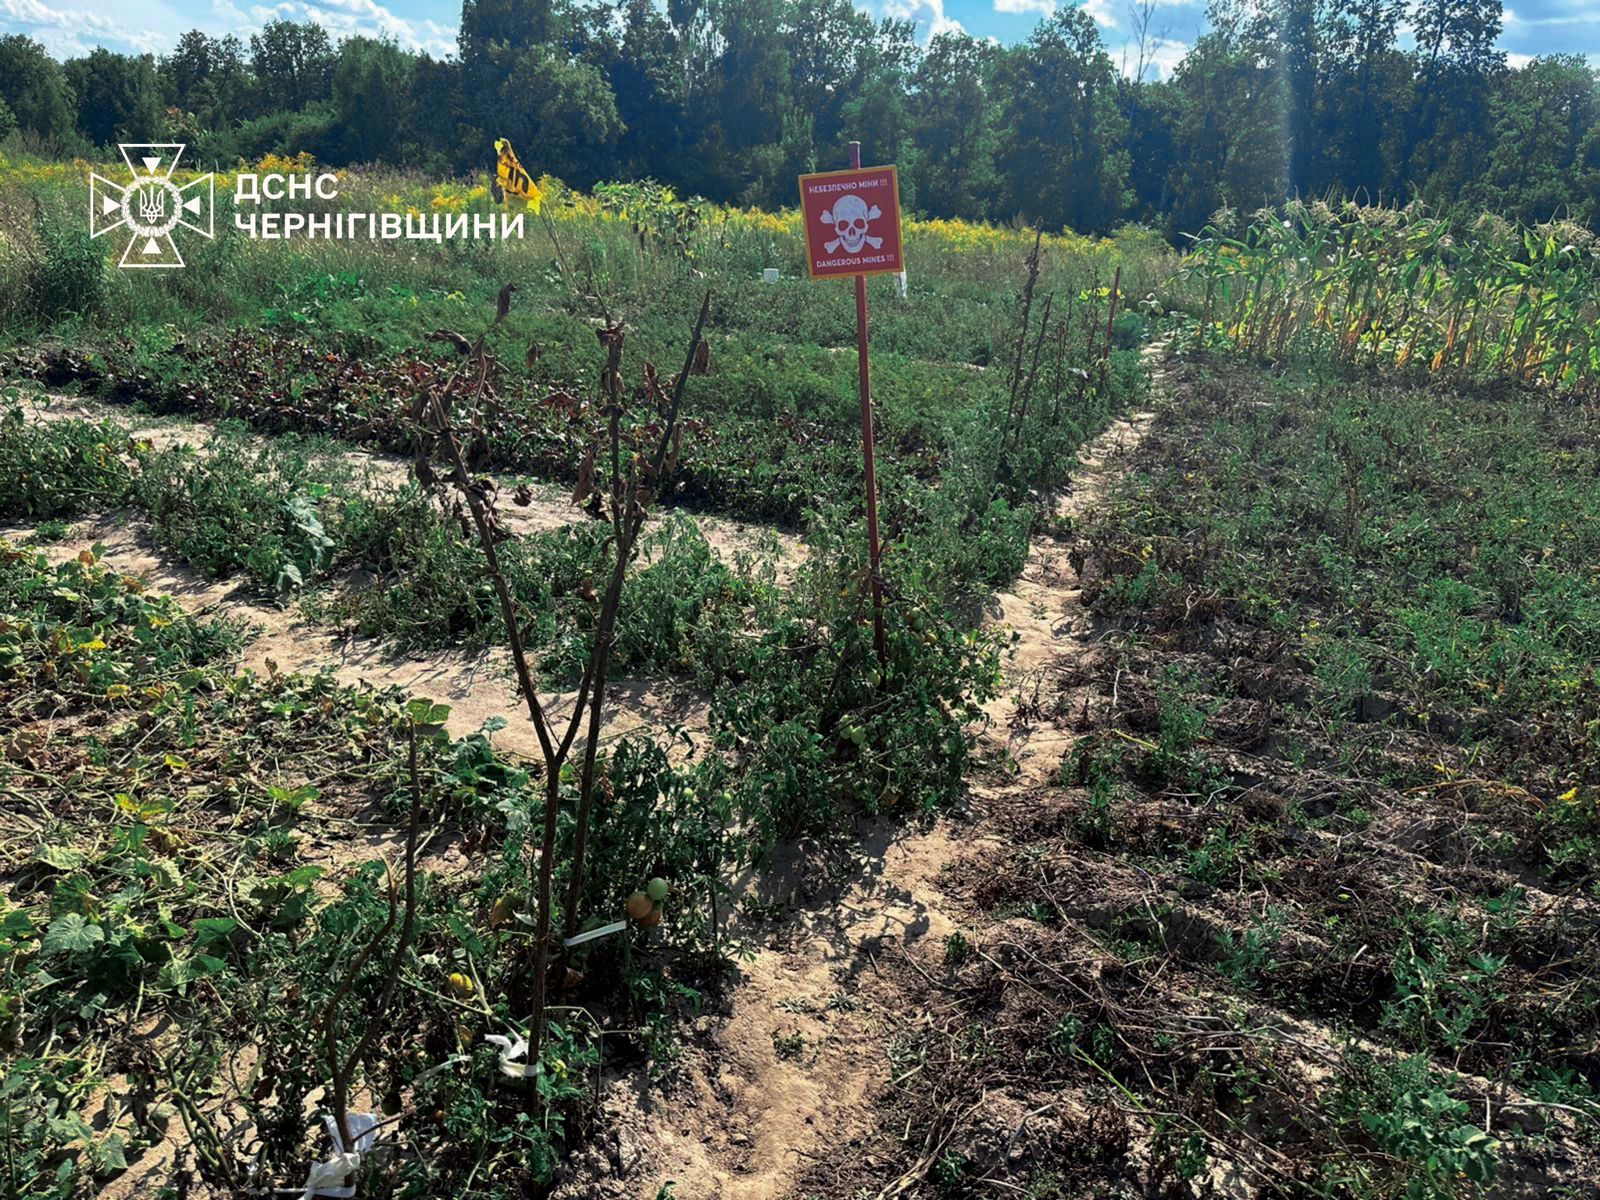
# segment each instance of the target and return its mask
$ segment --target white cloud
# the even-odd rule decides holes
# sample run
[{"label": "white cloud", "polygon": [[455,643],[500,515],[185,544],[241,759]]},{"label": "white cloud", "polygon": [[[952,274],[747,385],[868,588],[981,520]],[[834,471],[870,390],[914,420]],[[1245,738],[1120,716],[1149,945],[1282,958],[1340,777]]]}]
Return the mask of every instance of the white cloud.
[{"label": "white cloud", "polygon": [[[994,12],[1015,15],[1035,13],[1043,17],[1049,17],[1058,6],[1057,0],[993,0]],[[1079,6],[1101,28],[1118,28],[1117,7],[1121,0],[1080,0]]]},{"label": "white cloud", "polygon": [[1597,19],[1593,13],[1544,17],[1526,18],[1520,16],[1513,9],[1507,8],[1503,10],[1503,27],[1510,27],[1514,25],[1526,27],[1540,27],[1574,25],[1592,25]]},{"label": "white cloud", "polygon": [[945,33],[962,33],[964,29],[960,22],[946,15],[944,0],[884,0],[881,6],[882,15],[889,18],[913,21],[924,42]]},{"label": "white cloud", "polygon": [[[238,14],[255,28],[277,19],[314,22],[328,31],[335,39],[356,35],[389,37],[406,49],[423,49],[440,56],[453,51],[456,45],[455,31],[429,19],[413,20],[401,17],[373,0],[285,0],[272,6],[254,5],[249,11],[248,19]],[[236,12],[230,0],[217,0],[216,7],[220,10],[224,5]]]},{"label": "white cloud", "polygon": [[[45,0],[0,0],[0,32],[11,26],[34,37],[60,58],[85,54],[95,46],[160,54],[170,51],[182,30],[198,27],[215,34],[232,33],[245,40],[271,19],[310,20],[325,28],[334,39],[355,35],[388,37],[409,50],[423,49],[440,56],[455,52],[456,29],[427,18],[406,19],[375,0],[299,0],[246,4],[246,0],[209,0],[209,5],[190,4],[182,14],[160,0],[148,0],[139,6],[141,17],[159,25],[156,29],[134,27],[128,18],[125,0],[75,0],[83,8],[55,9]],[[944,0],[922,0],[922,7],[934,7],[942,19]]]},{"label": "white cloud", "polygon": [[1149,78],[1171,78],[1179,63],[1184,61],[1184,54],[1189,53],[1189,42],[1161,42],[1154,50],[1146,51],[1144,77]]},{"label": "white cloud", "polygon": [[58,57],[82,55],[99,45],[121,46],[140,52],[158,52],[165,47],[167,39],[152,30],[127,30],[121,23],[97,12],[78,9],[55,9],[38,0],[0,0],[0,14],[9,22],[24,27],[28,33]]},{"label": "white cloud", "polygon": [[1112,7],[1112,0],[1084,0],[1080,7],[1102,28],[1115,28],[1119,25]]},{"label": "white cloud", "polygon": [[1513,52],[1507,52],[1506,57],[1508,66],[1515,70],[1523,68],[1533,61],[1535,56],[1529,54]]}]

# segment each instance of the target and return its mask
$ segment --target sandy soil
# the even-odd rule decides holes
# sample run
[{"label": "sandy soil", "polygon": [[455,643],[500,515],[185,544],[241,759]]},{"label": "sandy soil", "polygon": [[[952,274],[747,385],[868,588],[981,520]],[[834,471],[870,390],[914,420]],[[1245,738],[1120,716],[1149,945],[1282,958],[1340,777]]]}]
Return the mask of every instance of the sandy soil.
[{"label": "sandy soil", "polygon": [[[946,865],[992,840],[980,817],[941,818],[925,830],[870,833],[854,876],[842,890],[805,906],[746,962],[726,1010],[706,1020],[673,1096],[652,1098],[627,1081],[615,1082],[605,1104],[606,1136],[569,1168],[569,1178],[555,1193],[564,1200],[603,1194],[653,1200],[670,1180],[683,1200],[786,1200],[805,1176],[879,1121],[876,1098],[889,1080],[888,1042],[897,1028],[929,1017],[893,1009],[896,990],[878,977],[878,963],[892,958],[923,972],[939,971],[947,937],[961,928],[938,883]],[[1002,795],[1036,790],[1059,763],[1067,736],[1047,725],[1030,734],[1022,713],[1042,671],[1092,651],[1075,572],[1059,543],[1046,534],[1036,539],[1015,590],[994,596],[991,623],[1020,634],[1008,670],[1007,688],[988,708],[982,751],[998,765],[973,781],[975,813]],[[1115,423],[1085,449],[1073,490],[1058,502],[1057,517],[1067,520],[1093,505],[1118,469],[1118,456],[1138,443],[1152,418],[1141,413]],[[783,872],[764,885],[782,896]],[[900,1181],[884,1178],[887,1195]]]},{"label": "sandy soil", "polygon": [[[457,737],[475,732],[491,717],[505,717],[509,725],[496,736],[496,744],[511,752],[536,758],[538,743],[514,684],[508,652],[399,654],[378,641],[308,621],[294,611],[253,597],[232,582],[210,582],[152,543],[145,518],[135,512],[117,512],[74,523],[69,538],[39,547],[53,562],[62,561],[98,544],[110,569],[145,580],[152,590],[173,596],[191,612],[214,613],[240,619],[256,630],[240,665],[259,672],[333,672],[341,682],[400,688],[451,705],[450,732]],[[23,400],[33,420],[109,420],[160,449],[191,444],[200,454],[218,434],[214,424],[180,418],[152,417],[77,396],[36,394]],[[703,727],[704,699],[667,684],[620,680],[612,682],[605,740],[677,725]],[[719,556],[730,562],[740,553],[758,554],[770,539],[779,546],[775,564],[780,584],[808,552],[799,536],[714,516],[694,515],[692,520]],[[514,533],[525,535],[589,520],[561,488],[533,485],[528,505],[509,500],[519,481],[503,479],[501,517]],[[398,487],[411,477],[408,459],[351,449],[330,451],[346,461],[355,477],[374,490]],[[541,700],[557,720],[570,711],[573,692],[542,694]],[[18,542],[32,535],[33,525],[0,526],[0,535]]]},{"label": "sandy soil", "polygon": [[[960,928],[938,884],[942,869],[984,843],[984,826],[970,818],[942,818],[923,830],[886,825],[868,833],[848,882],[819,896],[807,888],[805,846],[749,887],[764,896],[801,901],[798,914],[765,935],[721,1011],[700,1019],[680,1074],[663,1095],[632,1075],[613,1080],[604,1099],[599,1136],[567,1166],[554,1194],[567,1200],[604,1195],[654,1199],[670,1180],[680,1200],[784,1200],[803,1175],[877,1121],[876,1097],[888,1081],[887,1041],[897,1024],[925,1017],[886,1009],[896,992],[878,979],[878,963],[893,958],[919,971],[938,970],[947,938]],[[509,718],[496,743],[515,754],[536,755],[537,747],[502,655],[397,656],[375,642],[307,622],[291,612],[241,596],[235,586],[206,581],[154,548],[141,517],[126,513],[78,523],[69,539],[40,548],[57,562],[99,542],[107,565],[179,600],[188,609],[236,616],[259,628],[242,664],[258,671],[333,671],[342,682],[401,687],[452,705],[451,733],[471,734],[493,715]],[[997,764],[973,782],[976,804],[1037,788],[1060,761],[1067,736],[1046,725],[1030,733],[1024,712],[1044,670],[1091,651],[1075,573],[1061,545],[1047,534],[1037,538],[1015,590],[993,597],[991,622],[1019,634],[1003,695],[988,706],[982,751]],[[676,725],[703,727],[703,699],[624,681],[618,685],[606,737]],[[1119,421],[1087,448],[1073,490],[1058,504],[1058,516],[1067,520],[1093,504],[1117,469],[1117,456],[1144,435],[1149,415]],[[158,446],[205,443],[213,434],[205,424],[145,418],[72,397],[35,401],[35,419],[110,418]],[[569,523],[574,513],[565,496],[547,488],[525,509],[505,505],[519,532]],[[699,517],[709,541],[725,556],[753,546],[764,531]],[[350,451],[363,473],[380,485],[404,479],[404,461]],[[805,552],[796,539],[781,539],[789,562]],[[559,714],[571,698],[553,694],[545,699]],[[0,534],[18,541],[32,530],[13,526]]]},{"label": "sandy soil", "polygon": [[[121,513],[77,523],[68,539],[35,547],[53,562],[62,562],[98,544],[107,568],[145,581],[151,591],[171,596],[192,613],[239,619],[256,631],[243,653],[241,667],[259,672],[306,673],[329,670],[344,684],[364,683],[379,689],[394,686],[451,706],[448,729],[455,737],[477,732],[490,717],[505,717],[508,727],[495,735],[496,745],[524,757],[538,757],[539,745],[513,681],[508,652],[399,654],[378,641],[305,620],[294,611],[252,599],[231,582],[211,582],[164,554],[150,542],[145,521],[136,514]],[[620,680],[607,691],[612,703],[604,735],[607,741],[641,730],[663,730],[672,724],[701,725],[702,699],[661,683]],[[573,692],[542,693],[541,700],[556,717],[570,710]],[[0,536],[18,543],[32,533],[31,526],[0,526]]]}]

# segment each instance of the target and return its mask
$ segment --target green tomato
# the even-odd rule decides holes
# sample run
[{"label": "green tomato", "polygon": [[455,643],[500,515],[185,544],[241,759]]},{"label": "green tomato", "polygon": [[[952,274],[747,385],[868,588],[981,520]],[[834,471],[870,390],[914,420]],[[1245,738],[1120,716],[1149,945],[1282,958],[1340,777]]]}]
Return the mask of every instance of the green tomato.
[{"label": "green tomato", "polygon": [[664,901],[669,892],[669,886],[666,880],[658,876],[649,880],[646,887],[646,893],[652,902],[657,903]]}]

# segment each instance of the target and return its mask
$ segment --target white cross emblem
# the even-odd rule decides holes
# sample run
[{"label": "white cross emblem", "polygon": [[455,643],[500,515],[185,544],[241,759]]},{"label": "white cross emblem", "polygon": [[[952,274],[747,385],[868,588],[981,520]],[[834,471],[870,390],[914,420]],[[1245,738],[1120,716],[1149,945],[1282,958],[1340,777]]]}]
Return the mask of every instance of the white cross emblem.
[{"label": "white cross emblem", "polygon": [[118,265],[124,268],[173,268],[185,265],[171,234],[180,225],[209,239],[214,236],[214,175],[207,173],[180,188],[170,179],[185,148],[184,144],[136,144],[119,144],[119,149],[131,173],[131,182],[123,186],[94,173],[90,175],[90,237],[97,237],[126,225],[132,235]]}]

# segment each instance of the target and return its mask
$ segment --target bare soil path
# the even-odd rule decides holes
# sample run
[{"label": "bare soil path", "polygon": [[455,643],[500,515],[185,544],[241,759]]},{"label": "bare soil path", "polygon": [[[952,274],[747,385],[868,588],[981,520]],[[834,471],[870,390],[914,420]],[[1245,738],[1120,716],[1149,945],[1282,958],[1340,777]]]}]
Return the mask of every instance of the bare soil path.
[{"label": "bare soil path", "polygon": [[[394,686],[451,706],[448,731],[458,737],[477,732],[490,717],[503,716],[509,724],[495,736],[497,746],[528,759],[539,755],[538,744],[515,687],[508,655],[505,651],[399,653],[378,640],[305,619],[297,611],[254,599],[231,580],[209,581],[153,544],[141,516],[122,511],[75,523],[69,538],[30,548],[58,564],[98,545],[103,564],[120,574],[142,580],[150,591],[171,596],[189,612],[241,621],[254,632],[241,657],[240,666],[263,674],[271,672],[313,674],[327,669],[343,684],[365,684],[380,690]],[[695,725],[704,705],[698,696],[667,683],[621,680],[607,690],[612,699],[605,735],[608,740],[644,729],[663,729],[672,724]],[[556,714],[568,710],[573,693],[554,692],[541,696]],[[0,526],[0,537],[18,544],[33,533],[32,526]]]},{"label": "bare soil path", "polygon": [[[663,1098],[617,1083],[607,1099],[602,1135],[584,1158],[571,1165],[559,1197],[609,1195],[654,1200],[670,1182],[679,1200],[782,1200],[809,1194],[808,1182],[827,1175],[851,1142],[870,1142],[891,1068],[888,1047],[897,1029],[928,1016],[896,1009],[897,991],[880,966],[937,974],[960,924],[939,883],[945,866],[994,838],[981,816],[991,802],[1037,789],[1053,775],[1072,736],[1067,730],[1027,720],[1030,691],[1045,668],[1093,653],[1077,582],[1063,545],[1047,532],[1037,536],[1015,589],[994,597],[991,622],[1017,634],[1004,691],[990,706],[979,752],[994,764],[972,781],[973,811],[965,816],[942,817],[923,830],[884,827],[866,839],[849,883],[807,895],[805,879],[776,872],[764,884],[766,893],[802,899],[802,912],[763,940],[721,1011],[706,1018],[674,1088]],[[1070,492],[1058,502],[1056,517],[1068,522],[1094,505],[1149,425],[1148,411],[1117,420],[1085,449]],[[853,1174],[893,1190],[899,1168],[870,1156],[851,1164]]]}]

